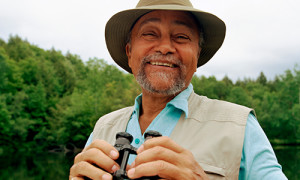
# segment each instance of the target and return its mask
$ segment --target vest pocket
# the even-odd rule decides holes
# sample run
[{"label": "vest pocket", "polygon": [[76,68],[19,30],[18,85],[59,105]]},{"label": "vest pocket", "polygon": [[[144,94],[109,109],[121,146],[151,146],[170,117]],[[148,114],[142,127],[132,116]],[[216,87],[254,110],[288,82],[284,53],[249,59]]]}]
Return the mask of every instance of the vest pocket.
[{"label": "vest pocket", "polygon": [[203,169],[206,174],[211,178],[213,177],[213,179],[223,179],[225,176],[225,172],[223,168],[218,167],[203,163],[199,163],[200,165]]}]

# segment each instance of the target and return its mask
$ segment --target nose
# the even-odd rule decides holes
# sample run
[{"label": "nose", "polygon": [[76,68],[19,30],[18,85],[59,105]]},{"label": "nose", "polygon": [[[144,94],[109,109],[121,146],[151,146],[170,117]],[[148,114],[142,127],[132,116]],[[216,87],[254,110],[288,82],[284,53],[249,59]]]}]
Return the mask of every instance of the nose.
[{"label": "nose", "polygon": [[172,54],[176,51],[172,41],[171,38],[167,37],[163,38],[161,38],[159,42],[158,40],[158,43],[155,48],[155,51],[160,53],[164,55],[171,54]]}]

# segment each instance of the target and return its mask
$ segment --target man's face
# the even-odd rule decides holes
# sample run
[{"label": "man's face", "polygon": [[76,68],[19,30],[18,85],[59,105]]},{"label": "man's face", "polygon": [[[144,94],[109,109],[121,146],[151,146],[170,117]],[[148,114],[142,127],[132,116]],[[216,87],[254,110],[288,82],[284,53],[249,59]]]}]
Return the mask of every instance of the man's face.
[{"label": "man's face", "polygon": [[188,13],[177,11],[153,11],[141,17],[134,26],[131,33],[131,41],[126,46],[126,51],[128,58],[128,62],[134,76],[142,87],[142,89],[152,93],[166,95],[174,95],[182,91],[188,86],[197,67],[198,58],[200,53],[198,28],[192,17]]}]

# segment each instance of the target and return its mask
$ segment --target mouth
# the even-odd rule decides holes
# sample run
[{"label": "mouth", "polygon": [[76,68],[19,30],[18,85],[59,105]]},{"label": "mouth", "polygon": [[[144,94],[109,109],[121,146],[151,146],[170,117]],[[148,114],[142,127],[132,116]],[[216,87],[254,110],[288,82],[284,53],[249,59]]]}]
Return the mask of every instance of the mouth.
[{"label": "mouth", "polygon": [[155,65],[156,66],[160,66],[173,68],[178,67],[176,64],[161,62],[148,62],[148,64]]}]

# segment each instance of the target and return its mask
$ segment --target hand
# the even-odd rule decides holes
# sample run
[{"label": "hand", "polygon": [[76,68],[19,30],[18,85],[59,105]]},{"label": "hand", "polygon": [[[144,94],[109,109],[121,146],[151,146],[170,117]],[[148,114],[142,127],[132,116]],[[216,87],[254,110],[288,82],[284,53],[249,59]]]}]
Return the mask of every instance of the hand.
[{"label": "hand", "polygon": [[107,180],[112,179],[112,175],[109,173],[112,173],[119,169],[119,165],[115,161],[119,155],[118,151],[111,145],[105,141],[101,140],[95,140],[87,147],[80,153],[75,157],[73,165],[70,170],[69,180],[82,180],[86,177],[97,180]]},{"label": "hand", "polygon": [[129,178],[133,179],[141,177],[158,175],[160,177],[164,179],[185,180],[206,180],[209,178],[207,176],[196,160],[194,158],[193,154],[189,151],[180,146],[169,138],[164,136],[150,139],[145,142],[137,151],[137,155],[136,159],[131,166],[131,169],[129,169],[128,174]]}]

